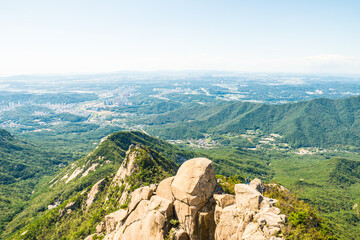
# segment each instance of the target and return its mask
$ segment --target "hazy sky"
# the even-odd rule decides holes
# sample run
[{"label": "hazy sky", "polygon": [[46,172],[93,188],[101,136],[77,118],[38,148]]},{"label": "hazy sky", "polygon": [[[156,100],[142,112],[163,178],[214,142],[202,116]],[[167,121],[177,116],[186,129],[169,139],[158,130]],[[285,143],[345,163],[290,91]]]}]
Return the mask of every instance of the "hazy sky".
[{"label": "hazy sky", "polygon": [[39,73],[59,73],[104,72],[127,70],[212,70],[228,70],[258,72],[360,73],[360,0],[215,0],[131,0],[127,1],[115,0],[22,0],[0,0],[0,75]]}]

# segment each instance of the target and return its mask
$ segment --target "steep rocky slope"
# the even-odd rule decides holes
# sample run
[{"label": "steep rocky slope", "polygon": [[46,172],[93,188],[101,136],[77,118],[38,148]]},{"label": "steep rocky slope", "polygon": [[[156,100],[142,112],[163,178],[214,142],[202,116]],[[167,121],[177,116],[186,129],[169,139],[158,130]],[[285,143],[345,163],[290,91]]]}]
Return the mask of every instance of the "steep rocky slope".
[{"label": "steep rocky slope", "polygon": [[[82,204],[92,186],[101,180],[104,180],[99,186],[99,193],[92,205],[83,215],[73,213],[66,215],[66,221],[63,216],[61,222],[63,230],[59,227],[55,228],[52,223],[42,227],[49,229],[49,235],[44,229],[44,237],[39,235],[37,239],[51,239],[49,236],[54,235],[53,239],[60,239],[60,236],[67,236],[71,239],[79,239],[79,237],[88,234],[92,229],[82,230],[80,226],[84,226],[89,223],[92,217],[97,218],[121,206],[118,204],[113,204],[116,200],[122,189],[114,186],[109,186],[124,159],[127,151],[131,145],[142,145],[144,149],[139,156],[143,156],[143,165],[138,165],[147,171],[142,172],[133,182],[131,191],[144,184],[148,184],[158,182],[167,177],[174,174],[177,168],[176,162],[180,162],[187,158],[188,153],[177,148],[166,142],[139,132],[119,132],[110,135],[93,151],[85,157],[78,160],[63,169],[55,176],[45,178],[34,188],[28,206],[21,211],[6,227],[4,233],[0,235],[0,239],[16,239],[16,236],[30,228],[34,228],[35,233],[45,219],[52,215],[51,219],[59,219],[57,212],[59,208],[65,209],[66,204],[72,202],[77,202],[72,208],[77,209],[77,203]],[[108,209],[103,212],[104,208],[99,202],[103,196],[104,198],[109,197],[107,204]],[[147,157],[147,151],[153,157],[154,161]],[[77,221],[82,218],[81,223],[79,222],[73,225],[72,221]],[[160,177],[161,173],[165,175]],[[158,171],[161,167],[162,171]],[[103,193],[106,189],[107,193]],[[158,165],[154,164],[155,161]]]},{"label": "steep rocky slope", "polygon": [[[166,159],[156,152],[148,147],[139,144],[130,146],[122,163],[118,174],[112,174],[99,180],[91,186],[79,191],[73,190],[77,194],[71,195],[67,199],[56,197],[52,205],[47,206],[50,210],[31,221],[27,226],[8,239],[81,239],[96,229],[95,227],[105,215],[117,210],[122,209],[131,208],[133,202],[129,204],[131,193],[137,188],[150,185],[157,182],[169,177],[175,173],[177,166],[174,162]],[[68,183],[63,179],[54,186],[59,185],[65,187],[72,182],[88,176],[82,177],[81,173]]]},{"label": "steep rocky slope", "polygon": [[[216,180],[214,172],[215,164],[206,158],[196,158],[183,162],[179,170],[175,160],[186,158],[182,151],[158,139],[136,133],[118,133],[109,136],[92,153],[64,169],[60,174],[46,181],[47,187],[40,189],[30,208],[18,215],[19,222],[11,227],[4,239],[54,240],[103,239],[111,240],[126,239],[195,239],[273,239],[290,236],[296,236],[288,239],[296,239],[309,230],[304,229],[302,208],[293,208],[302,205],[297,201],[289,203],[287,195],[279,193],[272,197],[282,196],[281,205],[274,206],[276,200],[265,197],[262,192],[264,188],[260,180],[255,180],[249,185],[241,184],[242,178],[232,178],[231,184],[225,184],[228,178],[223,178]],[[309,232],[309,236],[319,232],[321,221],[313,221],[315,215],[309,214],[310,220],[304,218],[313,231]],[[286,217],[280,213],[280,209],[288,215],[290,220],[299,231],[291,235],[293,229],[286,221]],[[233,194],[222,194],[221,186],[225,185],[234,189]],[[319,233],[317,239],[330,239]],[[124,134],[124,138],[115,137]],[[157,151],[147,145],[152,145]],[[127,145],[128,151],[123,150]]]},{"label": "steep rocky slope", "polygon": [[[100,222],[96,228],[97,233],[88,236],[85,240],[96,239],[102,235],[107,240],[144,239],[175,239],[180,240],[191,239],[195,240],[228,239],[283,239],[277,237],[286,220],[286,216],[280,214],[280,210],[274,206],[276,200],[265,197],[260,193],[264,187],[259,179],[253,180],[250,185],[242,184],[235,185],[235,195],[225,194],[216,194],[217,188],[217,183],[214,172],[214,164],[206,158],[197,158],[186,161],[179,169],[176,176],[165,179],[158,184],[137,188],[130,196],[130,203],[127,209],[121,209],[108,215]],[[121,186],[125,184],[125,180],[131,172],[132,165],[129,161],[127,166],[125,161],[120,168],[115,182]],[[127,196],[126,191],[122,194]]]}]

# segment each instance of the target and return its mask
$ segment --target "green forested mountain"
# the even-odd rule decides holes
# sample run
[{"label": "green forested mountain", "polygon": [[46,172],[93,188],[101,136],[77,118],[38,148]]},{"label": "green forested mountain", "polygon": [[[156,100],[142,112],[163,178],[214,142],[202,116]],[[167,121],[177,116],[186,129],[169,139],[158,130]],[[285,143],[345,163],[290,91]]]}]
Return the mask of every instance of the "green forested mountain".
[{"label": "green forested mountain", "polygon": [[[130,198],[126,199],[125,203],[121,205],[120,202],[123,193],[127,194],[142,186],[147,186],[150,184],[157,183],[166,178],[174,174],[177,167],[174,161],[166,159],[160,154],[154,150],[146,146],[141,146],[137,147],[132,147],[129,151],[129,155],[136,154],[136,164],[131,175],[124,180],[129,183],[129,187],[121,186],[114,184],[114,174],[105,175],[102,171],[102,180],[97,181],[98,188],[95,193],[93,186],[96,177],[93,173],[88,176],[77,177],[72,184],[65,182],[65,186],[61,183],[52,190],[52,197],[54,192],[58,194],[55,199],[59,204],[55,209],[50,210],[39,213],[28,222],[25,222],[26,226],[19,232],[10,236],[9,239],[27,239],[31,240],[38,239],[84,239],[87,235],[94,233],[96,225],[103,219],[105,215],[120,209],[126,208]],[[94,195],[93,201],[89,204],[89,195]],[[103,156],[108,161],[116,159],[108,156]],[[88,187],[83,183],[90,183]],[[67,190],[70,195],[66,195]],[[129,160],[126,164],[130,164]]]},{"label": "green forested mountain", "polygon": [[[153,156],[159,154],[159,158],[165,164],[163,168],[170,174],[174,174],[173,170],[177,168],[177,165],[186,160],[198,156],[205,156],[210,158],[215,162],[216,168],[216,172],[225,175],[239,175],[262,176],[269,179],[271,174],[268,164],[268,158],[257,153],[249,151],[230,149],[215,151],[193,151],[189,149],[182,149],[157,138],[152,137],[140,132],[128,132],[124,131],[111,134],[102,140],[98,147],[86,156],[70,164],[53,177],[45,177],[36,185],[26,208],[17,215],[7,226],[3,235],[4,238],[12,238],[14,232],[24,231],[23,227],[33,223],[43,223],[41,219],[46,218],[51,210],[47,210],[48,206],[53,205],[57,202],[64,203],[76,198],[80,201],[77,195],[85,190],[88,191],[93,184],[104,178],[110,181],[118,169],[125,156],[125,154],[131,145],[141,145],[152,150],[145,150]],[[153,181],[158,180],[156,176],[157,170],[152,170],[150,175]],[[81,219],[84,223],[84,229],[88,227],[90,219]],[[68,234],[75,234],[77,228],[69,230]],[[89,233],[89,228],[85,232],[77,234],[85,234]],[[74,223],[79,229],[83,226]],[[135,189],[139,184],[133,183]],[[94,215],[92,213],[86,216],[89,217]],[[142,183],[149,183],[149,179]],[[166,169],[165,165],[171,167]]]},{"label": "green forested mountain", "polygon": [[[81,239],[95,232],[95,228],[105,215],[128,206],[128,200],[124,204],[120,204],[124,191],[130,192],[141,186],[146,186],[152,183],[159,183],[162,179],[175,174],[179,162],[195,156],[208,156],[215,162],[216,172],[227,175],[248,174],[255,176],[272,177],[271,171],[268,165],[271,156],[251,152],[227,149],[209,151],[201,150],[193,152],[188,150],[183,150],[166,142],[139,132],[119,132],[110,135],[102,141],[100,145],[85,157],[72,163],[55,176],[51,177],[45,177],[36,187],[27,207],[8,224],[1,238],[6,239]],[[309,206],[289,196],[282,196],[282,203],[297,204],[294,206],[287,204],[282,207],[293,214],[292,219],[295,224],[287,226],[289,231],[297,227],[299,232],[294,232],[294,237],[308,231],[300,228],[311,223],[311,218],[316,217],[316,222],[323,222]],[[130,161],[128,156],[136,152],[134,164],[135,170],[125,180],[125,187],[114,186],[115,174],[124,160],[127,167]],[[224,178],[231,185],[241,182],[244,178],[238,175],[228,178],[223,176],[219,176],[224,182]],[[91,205],[87,204],[96,184],[98,190]],[[326,226],[310,226],[315,233],[326,230]],[[129,149],[126,158],[124,153]],[[334,239],[330,237],[318,239]]]},{"label": "green forested mountain", "polygon": [[351,97],[349,98],[336,100],[324,99],[318,99],[302,102],[276,105],[249,103],[250,102],[220,102],[208,104],[196,104],[186,105],[179,109],[162,114],[152,116],[140,121],[148,125],[147,130],[152,134],[171,139],[180,139],[197,137],[201,137],[206,133],[243,133],[247,130],[255,130],[259,129],[267,133],[277,133],[283,135],[286,141],[295,147],[316,146],[332,146],[336,144],[360,146],[360,97]]},{"label": "green forested mountain", "polygon": [[341,156],[333,154],[324,155],[304,156],[286,155],[274,155],[271,157],[272,169],[274,172],[274,180],[281,183],[300,196],[303,201],[308,202],[317,207],[321,213],[328,221],[339,239],[358,239],[360,236],[360,218],[358,205],[360,201],[360,163],[358,155],[344,154]]},{"label": "green forested mountain", "polygon": [[[103,207],[102,200],[108,198],[118,201],[115,193],[121,189],[111,189],[110,184],[130,145],[141,145],[144,149],[143,156],[154,156],[166,165],[157,164],[165,171],[155,168],[150,170],[151,174],[138,174],[145,179],[135,183],[133,188],[158,181],[168,174],[172,174],[180,163],[190,158],[201,156],[207,157],[215,163],[216,173],[226,176],[236,175],[237,180],[247,176],[260,178],[268,182],[275,181],[287,187],[298,195],[301,201],[307,202],[318,209],[320,213],[331,225],[338,239],[356,239],[360,234],[358,230],[359,224],[358,205],[360,200],[359,159],[358,154],[340,151],[320,152],[313,155],[297,155],[290,152],[270,151],[263,149],[252,151],[237,147],[231,136],[244,133],[248,130],[260,130],[265,133],[276,133],[281,135],[285,141],[296,147],[334,147],[338,145],[360,147],[360,96],[337,100],[321,99],[289,104],[273,105],[244,102],[228,102],[222,101],[202,104],[188,103],[182,105],[170,104],[160,104],[148,109],[150,115],[144,119],[136,120],[139,126],[151,134],[164,138],[173,139],[202,138],[206,133],[213,137],[227,135],[232,144],[216,145],[211,149],[191,149],[184,145],[176,146],[141,132],[119,132],[111,134],[102,140],[98,147],[86,156],[76,161],[73,160],[100,139],[103,132],[110,132],[116,129],[98,130],[94,124],[82,123],[54,126],[68,137],[59,136],[54,132],[46,133],[51,140],[45,147],[46,140],[36,139],[36,134],[32,132],[22,134],[30,139],[34,139],[38,146],[20,140],[4,130],[0,130],[0,210],[4,213],[0,217],[0,238],[13,239],[28,229],[30,231],[24,235],[31,239],[34,235],[40,235],[39,239],[60,239],[59,236],[68,236],[63,239],[78,239],[89,234],[104,215],[122,206],[115,205]],[[58,204],[57,209],[66,209],[66,205],[73,202],[82,207],[86,198],[80,193],[88,193],[93,185],[104,178],[104,194],[99,196],[100,201],[89,212],[73,211],[72,215],[60,216],[59,211],[47,208]],[[58,152],[66,150],[75,150],[81,146],[81,150],[71,154]],[[93,132],[86,132],[93,128]],[[41,236],[40,229],[44,230]],[[158,175],[153,173],[166,173]],[[54,223],[59,224],[54,228]]]},{"label": "green forested mountain", "polygon": [[[13,233],[18,229],[30,223],[34,223],[43,216],[48,214],[47,208],[55,202],[64,202],[77,196],[81,192],[90,188],[94,184],[100,180],[107,177],[111,179],[118,169],[125,156],[126,151],[128,150],[130,145],[140,144],[151,148],[150,153],[154,156],[158,153],[162,155],[157,158],[162,159],[164,155],[169,162],[165,164],[171,168],[165,170],[171,174],[176,167],[176,162],[182,161],[194,155],[180,149],[168,143],[139,132],[119,132],[110,135],[94,150],[85,157],[78,160],[70,164],[54,177],[49,177],[43,178],[39,184],[35,186],[33,194],[28,199],[27,207],[8,224],[2,236],[5,238]],[[100,208],[96,211],[102,211]],[[75,231],[76,229],[70,230]]]},{"label": "green forested mountain", "polygon": [[3,231],[7,222],[11,221],[12,218],[26,206],[26,202],[30,199],[33,189],[42,176],[51,175],[55,173],[74,159],[74,155],[67,153],[60,153],[45,149],[20,140],[15,137],[5,130],[0,129],[0,213],[0,232]]}]

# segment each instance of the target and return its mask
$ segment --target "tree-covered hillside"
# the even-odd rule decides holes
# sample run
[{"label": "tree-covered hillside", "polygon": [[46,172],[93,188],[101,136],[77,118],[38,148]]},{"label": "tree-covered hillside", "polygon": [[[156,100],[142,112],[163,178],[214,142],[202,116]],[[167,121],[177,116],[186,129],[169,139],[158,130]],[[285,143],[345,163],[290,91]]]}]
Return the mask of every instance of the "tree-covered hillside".
[{"label": "tree-covered hillside", "polygon": [[[126,177],[125,181],[129,186],[125,184],[120,186],[114,182],[114,173],[105,175],[102,171],[102,180],[97,181],[98,189],[94,194],[93,184],[86,188],[82,185],[82,190],[69,187],[66,191],[72,190],[68,196],[63,194],[54,200],[61,204],[55,208],[40,213],[28,222],[24,229],[10,236],[9,239],[26,239],[30,240],[39,239],[53,240],[62,239],[83,239],[88,235],[94,233],[97,225],[106,215],[117,210],[126,208],[130,198],[129,194],[137,188],[159,182],[164,179],[174,174],[177,167],[174,161],[165,158],[157,152],[146,146],[140,146],[139,143],[137,147],[133,146],[129,151],[127,157],[136,155],[133,171],[130,176]],[[83,176],[87,182],[92,182],[95,176]],[[79,182],[85,183],[78,177],[72,185],[76,185],[80,188]],[[128,196],[124,204],[119,203],[123,194]],[[58,186],[54,186],[54,191],[60,193],[61,191]],[[92,193],[94,196],[93,201],[89,204],[89,197]],[[103,157],[108,161],[115,159],[108,156]],[[125,158],[125,164],[131,164]],[[68,186],[63,186],[62,192]]]},{"label": "tree-covered hillside", "polygon": [[273,180],[281,183],[299,196],[304,201],[309,203],[313,206],[317,207],[321,214],[330,224],[336,236],[340,239],[359,239],[360,235],[360,217],[359,213],[360,193],[360,160],[358,155],[348,153],[338,154],[330,154],[310,155],[303,156],[275,154],[271,156],[271,168],[274,172]]},{"label": "tree-covered hillside", "polygon": [[[35,188],[35,192],[28,207],[11,222],[2,236],[5,239],[81,239],[96,232],[96,227],[104,218],[109,213],[128,207],[128,200],[124,205],[120,204],[124,192],[131,192],[141,186],[146,186],[152,183],[158,183],[163,179],[174,174],[178,166],[174,161],[182,161],[188,157],[208,155],[215,162],[216,172],[222,172],[228,175],[232,173],[248,173],[252,176],[265,176],[270,170],[265,166],[267,157],[244,151],[230,151],[230,149],[216,150],[208,152],[204,151],[191,152],[180,149],[163,141],[139,132],[119,132],[110,135],[93,151],[85,157],[74,162],[54,177],[45,179]],[[285,205],[279,207],[291,215],[292,223],[286,226],[287,232],[297,240],[304,232],[308,235],[314,234],[320,239],[335,239],[325,223],[311,207],[292,197],[282,194],[281,203]],[[118,175],[114,176],[122,161],[126,170],[131,161],[129,155],[134,157],[133,165],[135,169],[131,174],[125,178],[124,185],[119,186],[115,184]],[[218,175],[221,180],[221,185],[226,191],[225,185],[231,186],[244,180],[244,177],[239,175],[228,177]],[[93,190],[97,184],[97,192],[90,206],[88,202]],[[125,158],[125,150],[131,146]],[[311,225],[310,229],[300,229]],[[306,219],[303,218],[304,214],[309,214]],[[314,225],[313,218],[317,218]]]},{"label": "tree-covered hillside", "polygon": [[287,104],[274,105],[243,102],[226,102],[222,101],[215,103],[201,105],[197,104],[186,105],[179,109],[162,114],[152,116],[138,121],[147,124],[146,130],[155,135],[170,139],[180,139],[200,137],[207,133],[245,133],[246,130],[255,130],[259,129],[267,133],[274,133],[281,134],[287,142],[296,147],[332,146],[337,144],[346,145],[360,146],[360,97],[352,97],[344,99],[334,100],[320,98],[309,101]]},{"label": "tree-covered hillside", "polygon": [[268,166],[268,158],[251,151],[225,149],[217,151],[194,151],[190,149],[183,149],[159,139],[140,132],[131,132],[124,131],[111,134],[102,141],[97,148],[86,156],[70,164],[53,177],[44,177],[39,184],[35,186],[34,192],[29,200],[27,207],[20,213],[8,224],[3,236],[9,236],[24,226],[35,221],[48,212],[47,207],[55,202],[64,202],[74,197],[79,193],[90,187],[98,181],[103,178],[109,177],[116,172],[124,158],[129,146],[139,144],[148,147],[173,163],[179,164],[188,159],[199,156],[203,156],[208,157],[215,162],[217,173],[228,175],[239,175],[262,176],[268,179],[272,176]]},{"label": "tree-covered hillside", "polygon": [[68,163],[73,161],[77,156],[69,153],[64,153],[56,152],[36,146],[18,139],[5,130],[0,129],[0,213],[0,234],[4,229],[6,224],[27,205],[27,202],[31,197],[32,192],[35,186],[42,177],[46,175],[52,175],[68,164]]},{"label": "tree-covered hillside", "polygon": [[[110,177],[115,174],[124,158],[129,146],[139,144],[149,147],[168,159],[172,168],[176,168],[176,162],[180,162],[194,155],[182,150],[166,142],[139,132],[119,132],[110,135],[94,150],[86,156],[70,164],[57,174],[55,176],[43,178],[40,183],[32,189],[34,191],[31,197],[27,198],[28,202],[19,209],[20,213],[7,224],[3,237],[10,235],[20,228],[29,223],[35,222],[39,218],[47,213],[48,206],[54,204],[54,202],[63,202],[72,198],[79,194],[83,190],[87,189],[98,181],[103,178]],[[10,199],[4,198],[8,201]]]}]

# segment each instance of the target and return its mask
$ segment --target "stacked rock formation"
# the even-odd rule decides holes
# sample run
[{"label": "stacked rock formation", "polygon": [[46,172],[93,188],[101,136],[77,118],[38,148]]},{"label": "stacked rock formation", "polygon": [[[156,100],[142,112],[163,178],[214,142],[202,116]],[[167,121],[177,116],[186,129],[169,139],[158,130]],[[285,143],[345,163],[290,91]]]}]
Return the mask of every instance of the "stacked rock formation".
[{"label": "stacked rock formation", "polygon": [[153,185],[140,188],[131,193],[131,201],[126,211],[122,209],[108,215],[97,227],[97,233],[86,238],[86,240],[90,240],[96,235],[104,235],[104,240],[162,240],[166,239],[187,240],[219,240],[244,239],[248,240],[255,239],[283,239],[277,236],[286,221],[285,215],[281,215],[279,209],[273,206],[277,200],[266,198],[261,194],[262,184],[258,179],[252,181],[250,185],[240,184],[235,185],[235,195],[225,194],[213,194],[217,184],[214,172],[214,164],[206,158],[196,158],[184,162],[177,172],[176,176],[165,179],[157,186]]}]

